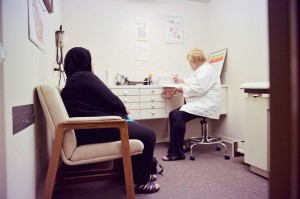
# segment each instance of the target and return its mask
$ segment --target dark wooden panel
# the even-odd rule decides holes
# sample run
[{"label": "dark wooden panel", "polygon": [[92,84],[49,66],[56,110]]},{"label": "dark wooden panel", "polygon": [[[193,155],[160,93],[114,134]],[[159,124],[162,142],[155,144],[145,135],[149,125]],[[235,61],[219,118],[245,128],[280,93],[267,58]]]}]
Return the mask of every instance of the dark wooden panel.
[{"label": "dark wooden panel", "polygon": [[33,104],[27,104],[29,105],[24,105],[13,107],[12,108],[13,127],[13,134],[15,134],[21,131],[29,126],[35,122],[35,119],[34,108]]}]

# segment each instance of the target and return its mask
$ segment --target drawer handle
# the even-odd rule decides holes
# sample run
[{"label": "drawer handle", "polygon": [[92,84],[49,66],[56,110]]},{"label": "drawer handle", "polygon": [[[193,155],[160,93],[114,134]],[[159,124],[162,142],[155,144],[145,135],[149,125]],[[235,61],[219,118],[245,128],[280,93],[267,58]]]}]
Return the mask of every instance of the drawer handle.
[{"label": "drawer handle", "polygon": [[154,90],[152,90],[151,93],[154,93]]},{"label": "drawer handle", "polygon": [[155,112],[153,111],[150,112],[152,113],[150,114],[155,115]]},{"label": "drawer handle", "polygon": [[125,96],[128,92],[129,91],[124,91]]},{"label": "drawer handle", "polygon": [[152,103],[154,100],[154,98],[151,98]]},{"label": "drawer handle", "polygon": [[151,107],[154,108],[156,106],[153,104],[151,104]]},{"label": "drawer handle", "polygon": [[260,97],[261,97],[261,94],[256,94],[252,95],[253,98]]},{"label": "drawer handle", "polygon": [[124,101],[127,102],[129,100],[126,98],[124,98]]}]

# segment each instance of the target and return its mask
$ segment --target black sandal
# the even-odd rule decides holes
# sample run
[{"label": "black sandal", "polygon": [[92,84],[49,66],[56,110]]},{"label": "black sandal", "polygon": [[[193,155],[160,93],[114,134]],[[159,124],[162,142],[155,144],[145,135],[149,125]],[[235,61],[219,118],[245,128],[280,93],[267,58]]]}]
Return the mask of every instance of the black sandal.
[{"label": "black sandal", "polygon": [[150,174],[150,176],[149,181],[152,182],[156,181],[157,180],[157,176],[153,174]]},{"label": "black sandal", "polygon": [[185,158],[185,156],[178,157],[178,156],[167,155],[161,158],[163,159],[161,160],[165,161],[169,161],[184,160]]},{"label": "black sandal", "polygon": [[154,193],[158,191],[159,191],[160,187],[160,185],[157,189],[156,184],[157,183],[151,182],[149,181],[148,183],[141,185],[136,185],[135,188],[135,192],[138,193],[143,193],[147,194]]}]

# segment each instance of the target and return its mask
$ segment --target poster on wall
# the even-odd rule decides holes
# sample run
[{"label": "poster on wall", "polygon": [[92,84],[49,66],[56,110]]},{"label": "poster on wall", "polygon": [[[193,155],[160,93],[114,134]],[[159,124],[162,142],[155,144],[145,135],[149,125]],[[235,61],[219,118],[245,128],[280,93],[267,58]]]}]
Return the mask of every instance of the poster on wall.
[{"label": "poster on wall", "polygon": [[44,52],[45,52],[44,47],[44,10],[41,2],[39,1],[41,0],[28,0],[28,5],[29,15],[28,20],[29,18],[29,39],[40,49]]},{"label": "poster on wall", "polygon": [[209,57],[209,61],[208,61],[212,67],[213,66],[216,69],[220,77],[221,75],[221,74],[224,63],[226,55],[228,49],[226,48],[212,53],[211,53]]},{"label": "poster on wall", "polygon": [[136,40],[142,40],[140,41],[144,40],[144,41],[148,40],[148,25],[145,23],[136,23]]},{"label": "poster on wall", "polygon": [[148,61],[149,59],[149,43],[146,41],[138,41],[136,44],[136,60],[139,61]]},{"label": "poster on wall", "polygon": [[165,42],[168,43],[183,43],[183,26],[182,17],[165,16]]}]

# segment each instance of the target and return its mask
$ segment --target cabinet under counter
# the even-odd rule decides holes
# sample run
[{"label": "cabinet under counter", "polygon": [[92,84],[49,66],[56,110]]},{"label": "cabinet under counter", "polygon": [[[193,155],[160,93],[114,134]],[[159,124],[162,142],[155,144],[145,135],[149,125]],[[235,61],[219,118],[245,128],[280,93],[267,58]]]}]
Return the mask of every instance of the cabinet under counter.
[{"label": "cabinet under counter", "polygon": [[[183,96],[181,92],[177,92],[170,98],[166,99],[162,97],[164,92],[167,91],[165,87],[161,85],[127,85],[123,86],[111,86],[109,87],[112,91],[115,94],[121,99],[130,112],[129,117],[135,120],[139,120],[139,122],[154,129],[157,134],[157,142],[167,142],[169,139],[168,135],[169,129],[168,118],[169,112],[179,107],[184,103]],[[199,130],[199,121],[192,121],[187,124],[187,130],[186,137],[198,136]],[[222,84],[221,89],[221,114],[227,114],[227,86]]]}]

